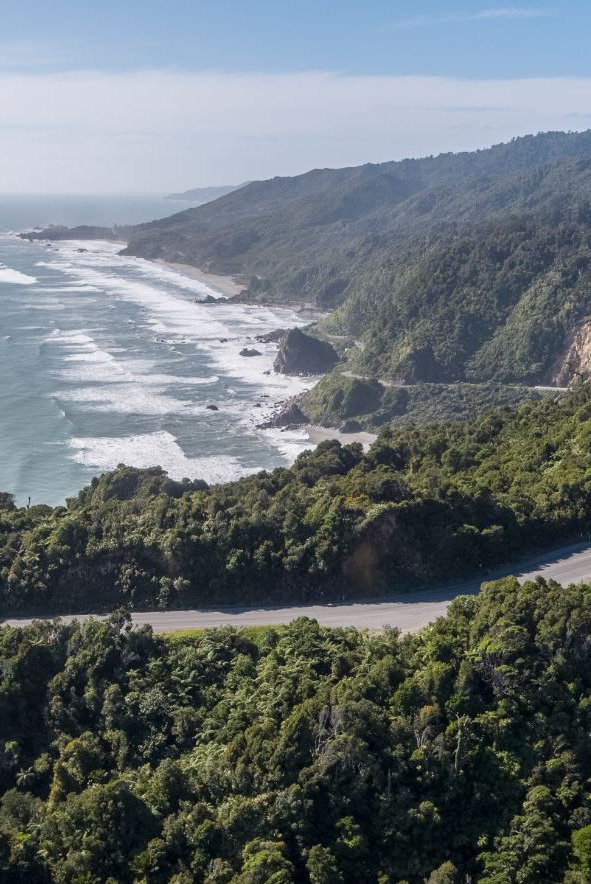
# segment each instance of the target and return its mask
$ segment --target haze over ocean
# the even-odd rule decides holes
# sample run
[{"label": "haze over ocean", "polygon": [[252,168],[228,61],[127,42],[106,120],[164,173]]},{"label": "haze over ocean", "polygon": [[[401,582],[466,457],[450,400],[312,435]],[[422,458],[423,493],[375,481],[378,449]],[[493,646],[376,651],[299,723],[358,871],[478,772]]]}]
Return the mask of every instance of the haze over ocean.
[{"label": "haze over ocean", "polygon": [[[311,382],[262,373],[272,365],[275,347],[256,342],[262,357],[242,358],[238,352],[262,332],[302,322],[291,311],[232,305],[211,307],[195,303],[213,291],[203,283],[151,262],[118,256],[119,243],[28,243],[16,238],[14,232],[50,222],[70,225],[130,223],[161,217],[178,209],[177,203],[151,196],[3,197],[0,203],[0,426],[4,447],[0,463],[0,488],[15,494],[19,502],[58,504],[78,492],[93,476],[122,462],[140,467],[162,465],[174,478],[188,477],[216,481],[286,464],[309,444],[305,435],[256,429],[272,402],[305,388]],[[206,404],[217,404],[219,411],[206,410]]]}]

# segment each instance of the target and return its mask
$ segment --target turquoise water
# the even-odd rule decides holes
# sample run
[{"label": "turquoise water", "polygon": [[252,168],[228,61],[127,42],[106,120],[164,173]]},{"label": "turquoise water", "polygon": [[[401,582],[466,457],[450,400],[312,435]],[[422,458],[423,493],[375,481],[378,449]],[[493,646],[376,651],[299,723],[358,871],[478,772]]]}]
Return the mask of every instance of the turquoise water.
[{"label": "turquoise water", "polygon": [[[198,302],[209,293],[218,294],[206,285],[155,263],[118,256],[120,246],[109,243],[28,243],[15,238],[14,231],[50,223],[93,224],[132,223],[169,214],[180,206],[157,197],[9,197],[0,198],[0,489],[14,493],[18,500],[59,504],[82,488],[93,475],[122,463],[144,467],[159,464],[176,478],[189,477],[217,481],[289,463],[306,444],[302,435],[256,429],[274,402],[305,388],[303,381],[267,373],[275,356],[274,346],[255,343],[261,357],[241,358],[239,350],[253,344],[256,334],[299,322],[289,311],[234,305],[206,306]],[[218,411],[208,410],[207,404],[216,404]]]}]

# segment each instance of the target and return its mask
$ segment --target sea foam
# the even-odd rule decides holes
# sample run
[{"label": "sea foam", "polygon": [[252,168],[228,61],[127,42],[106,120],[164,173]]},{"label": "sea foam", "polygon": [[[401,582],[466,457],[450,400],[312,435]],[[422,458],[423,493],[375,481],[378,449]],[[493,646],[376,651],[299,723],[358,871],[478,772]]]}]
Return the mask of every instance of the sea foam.
[{"label": "sea foam", "polygon": [[37,278],[23,273],[15,269],[7,267],[0,263],[0,283],[24,285],[31,285],[37,283]]},{"label": "sea foam", "polygon": [[219,455],[191,458],[186,455],[173,435],[165,430],[146,434],[139,434],[121,437],[106,437],[72,438],[69,445],[75,450],[74,459],[78,462],[95,469],[108,470],[115,468],[119,463],[131,464],[139,468],[147,468],[157,465],[161,466],[172,478],[181,479],[185,477],[192,479],[202,479],[210,483],[214,483],[236,478],[245,474],[245,469],[235,457]]}]

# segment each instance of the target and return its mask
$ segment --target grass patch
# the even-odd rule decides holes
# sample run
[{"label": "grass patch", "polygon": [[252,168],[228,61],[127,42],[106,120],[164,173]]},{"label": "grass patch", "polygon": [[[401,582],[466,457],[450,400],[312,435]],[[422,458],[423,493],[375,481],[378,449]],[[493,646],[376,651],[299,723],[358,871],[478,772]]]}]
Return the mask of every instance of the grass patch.
[{"label": "grass patch", "polygon": [[[246,626],[236,627],[230,627],[239,633],[243,637],[258,646],[262,645],[268,637],[270,633],[281,633],[285,630],[286,626],[281,624],[275,625]],[[182,642],[201,637],[203,633],[214,628],[226,628],[224,627],[199,627],[169,631],[161,634],[166,640],[174,642]]]}]

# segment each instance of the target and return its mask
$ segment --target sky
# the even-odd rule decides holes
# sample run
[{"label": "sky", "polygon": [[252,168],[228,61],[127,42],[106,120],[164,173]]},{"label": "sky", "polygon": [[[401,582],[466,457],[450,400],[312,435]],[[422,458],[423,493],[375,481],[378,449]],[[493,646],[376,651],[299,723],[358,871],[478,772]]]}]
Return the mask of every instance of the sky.
[{"label": "sky", "polygon": [[299,173],[315,167],[350,165],[483,147],[523,134],[551,129],[579,130],[591,127],[591,57],[588,52],[591,6],[588,0],[551,2],[405,2],[370,0],[105,0],[95,4],[85,0],[31,0],[18,4],[2,0],[0,43],[0,192],[159,192]]}]

